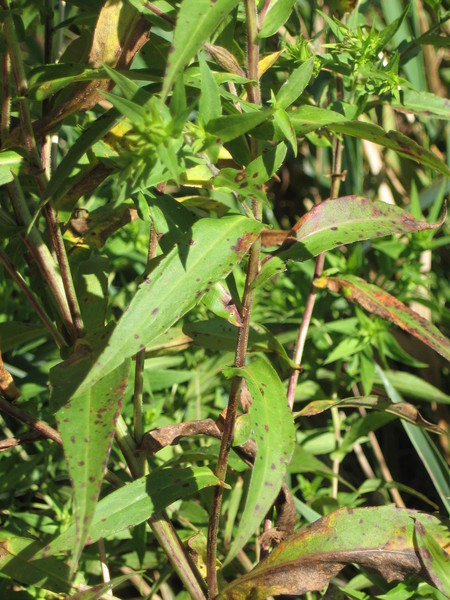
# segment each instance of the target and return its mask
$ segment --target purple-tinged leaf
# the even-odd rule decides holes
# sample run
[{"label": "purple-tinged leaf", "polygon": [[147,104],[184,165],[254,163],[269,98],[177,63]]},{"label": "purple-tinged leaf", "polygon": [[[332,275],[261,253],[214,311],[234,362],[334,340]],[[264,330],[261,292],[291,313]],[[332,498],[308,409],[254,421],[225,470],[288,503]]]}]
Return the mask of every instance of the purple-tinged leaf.
[{"label": "purple-tinged leaf", "polygon": [[409,575],[414,575],[433,583],[428,572],[424,567],[414,539],[414,521],[421,523],[443,550],[449,546],[450,537],[444,521],[436,517],[415,511],[400,509],[390,506],[370,508],[341,509],[301,529],[289,537],[272,551],[270,555],[251,571],[226,587],[219,596],[217,600],[263,600],[269,596],[282,594],[301,595],[311,591],[319,591],[348,564],[356,563],[384,578],[388,582],[402,580]]},{"label": "purple-tinged leaf", "polygon": [[334,292],[343,294],[346,299],[359,304],[369,312],[395,324],[399,327],[407,331],[450,361],[450,341],[431,323],[387,292],[375,286],[356,276],[347,275],[343,277],[323,277],[315,281],[316,287],[329,289]]}]

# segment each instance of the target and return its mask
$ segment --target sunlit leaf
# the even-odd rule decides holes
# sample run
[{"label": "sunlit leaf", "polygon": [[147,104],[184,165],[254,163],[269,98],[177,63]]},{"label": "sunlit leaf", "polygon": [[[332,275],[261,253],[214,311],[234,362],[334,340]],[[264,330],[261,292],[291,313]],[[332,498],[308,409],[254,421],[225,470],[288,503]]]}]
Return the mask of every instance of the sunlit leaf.
[{"label": "sunlit leaf", "polygon": [[243,600],[250,597],[255,600],[262,600],[268,596],[281,594],[298,595],[321,590],[340,571],[348,564],[356,563],[389,581],[402,580],[408,575],[414,575],[432,582],[419,557],[414,538],[414,521],[423,524],[442,549],[449,545],[449,533],[442,520],[427,514],[386,506],[373,508],[343,508],[294,533],[272,551],[270,555],[248,574],[242,576],[223,590],[219,596],[220,600]]},{"label": "sunlit leaf", "polygon": [[227,369],[227,376],[237,375],[245,378],[252,400],[249,411],[251,423],[258,449],[256,455],[244,508],[236,538],[232,542],[226,561],[229,562],[251,537],[274,502],[280,490],[285,472],[294,451],[295,431],[292,414],[287,403],[284,388],[276,372],[266,361],[260,359],[241,369]]},{"label": "sunlit leaf", "polygon": [[295,3],[295,0],[277,0],[272,3],[264,18],[264,20],[259,32],[259,38],[266,38],[275,34],[288,18],[292,9],[292,7]]},{"label": "sunlit leaf", "polygon": [[58,428],[62,438],[67,467],[72,483],[74,494],[76,534],[72,545],[68,547],[73,555],[73,569],[75,568],[89,533],[103,478],[106,470],[117,419],[120,413],[123,397],[128,382],[129,361],[125,360],[121,365],[84,391],[71,396],[72,383],[67,380],[71,373],[67,371],[67,364],[63,363],[51,371],[54,403],[60,404],[65,395],[65,389],[69,390],[66,396],[67,401],[56,413]]},{"label": "sunlit leaf", "polygon": [[[141,523],[158,513],[178,499],[185,498],[206,487],[218,484],[218,480],[208,467],[174,467],[169,469],[157,470],[145,477],[140,478],[109,494],[97,504],[86,543],[91,544],[97,541],[100,537],[108,538],[119,532],[132,527]],[[35,558],[44,558],[61,552],[73,546],[76,540],[76,524],[72,523],[68,529],[38,552]]]}]

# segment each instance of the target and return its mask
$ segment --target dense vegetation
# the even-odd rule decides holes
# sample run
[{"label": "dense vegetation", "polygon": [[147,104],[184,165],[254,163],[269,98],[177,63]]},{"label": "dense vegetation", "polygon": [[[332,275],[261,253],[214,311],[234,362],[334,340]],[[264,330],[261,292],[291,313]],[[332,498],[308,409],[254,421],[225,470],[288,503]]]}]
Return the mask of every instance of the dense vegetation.
[{"label": "dense vegetation", "polygon": [[450,505],[448,426],[449,325],[448,240],[445,201],[449,179],[448,18],[439,0],[379,1],[245,0],[75,0],[2,0],[0,199],[0,451],[0,598],[264,598],[275,595],[364,599],[450,598],[447,517]]}]

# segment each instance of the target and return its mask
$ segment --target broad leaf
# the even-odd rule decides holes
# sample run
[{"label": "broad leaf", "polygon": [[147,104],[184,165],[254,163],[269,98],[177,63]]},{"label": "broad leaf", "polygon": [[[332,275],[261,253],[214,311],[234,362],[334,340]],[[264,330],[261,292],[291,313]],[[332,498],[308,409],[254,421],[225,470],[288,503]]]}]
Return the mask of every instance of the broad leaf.
[{"label": "broad leaf", "polygon": [[126,359],[132,356],[165,331],[196,305],[211,288],[213,284],[225,278],[247,251],[256,238],[262,226],[256,221],[240,216],[233,216],[220,219],[202,219],[193,225],[192,232],[183,236],[178,245],[163,257],[156,259],[157,265],[144,280],[131,302],[119,321],[106,347],[81,385],[83,391],[112,371]]},{"label": "broad leaf", "polygon": [[166,69],[162,91],[162,99],[166,99],[177,77],[211,34],[220,24],[234,7],[238,4],[238,0],[183,0],[180,7],[174,33],[173,42]]},{"label": "broad leaf", "polygon": [[292,413],[289,409],[284,388],[275,370],[264,360],[260,359],[241,369],[230,369],[225,373],[230,376],[238,375],[245,378],[252,400],[249,412],[251,423],[258,449],[256,455],[246,500],[238,531],[229,551],[226,561],[228,563],[246,543],[253,534],[276,499],[281,487],[285,472],[294,451],[295,431]]},{"label": "broad leaf", "polygon": [[415,575],[433,583],[427,571],[423,566],[414,539],[414,521],[421,523],[434,538],[441,548],[448,547],[450,536],[442,520],[427,514],[386,506],[373,508],[341,509],[296,532],[272,551],[270,555],[253,570],[225,588],[219,596],[220,600],[243,600],[250,597],[254,600],[262,600],[268,596],[281,594],[298,595],[320,590],[346,565],[356,563],[389,581],[402,580],[408,575]]},{"label": "broad leaf", "polygon": [[18,174],[22,166],[24,159],[21,155],[14,151],[10,150],[5,150],[0,152],[0,186],[1,186],[10,182],[14,180],[14,175]]},{"label": "broad leaf", "polygon": [[[136,480],[113,492],[104,498],[97,504],[86,543],[91,544],[97,541],[100,537],[107,538],[119,532],[137,525],[145,521],[179,499],[185,498],[206,487],[218,484],[218,480],[208,467],[177,467],[175,468],[156,470],[149,475]],[[76,525],[74,522],[68,529],[38,552],[34,558],[44,558],[62,552],[74,545],[76,538]]]},{"label": "broad leaf", "polygon": [[[129,361],[124,361],[120,366],[84,391],[71,396],[69,391],[66,397],[67,401],[56,413],[57,425],[62,438],[66,462],[74,493],[76,535],[70,548],[73,554],[73,570],[76,565],[87,538],[106,469],[115,429],[115,425],[121,409],[122,400],[128,381]],[[67,381],[68,374],[64,363],[51,370],[51,382],[53,389],[53,399],[60,402],[68,385],[70,389],[73,384]]]},{"label": "broad leaf", "polygon": [[358,303],[371,313],[393,323],[416,337],[450,361],[450,341],[431,323],[387,292],[355,276],[348,275],[344,277],[324,277],[315,281],[316,287],[327,288],[334,292],[343,294],[348,300]]}]

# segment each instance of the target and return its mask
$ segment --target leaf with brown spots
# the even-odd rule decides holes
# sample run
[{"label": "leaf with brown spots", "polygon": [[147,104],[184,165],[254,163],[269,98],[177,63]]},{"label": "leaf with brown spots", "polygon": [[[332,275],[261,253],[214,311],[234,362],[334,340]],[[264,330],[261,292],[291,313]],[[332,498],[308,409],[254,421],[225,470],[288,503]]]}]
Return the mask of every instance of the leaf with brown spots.
[{"label": "leaf with brown spots", "polygon": [[[91,544],[97,541],[100,537],[109,538],[120,532],[135,526],[143,522],[158,513],[177,500],[188,497],[209,486],[219,485],[219,481],[209,468],[204,466],[194,467],[185,466],[154,470],[151,474],[136,480],[114,491],[103,498],[97,505],[95,509],[95,515],[91,523],[87,544]],[[40,559],[60,553],[73,546],[76,540],[76,526],[73,522],[65,531],[36,553],[33,559]]]},{"label": "leaf with brown spots", "polygon": [[165,255],[156,259],[157,264],[140,286],[127,309],[120,319],[107,345],[81,384],[80,389],[84,390],[89,389],[91,385],[112,371],[126,359],[134,355],[166,331],[199,302],[217,281],[223,280],[243,257],[257,237],[263,225],[255,220],[240,216],[227,216],[220,219],[204,218],[193,225],[191,231],[181,237],[178,244]]},{"label": "leaf with brown spots", "polygon": [[375,507],[376,508],[341,509],[303,528],[288,538],[272,551],[270,555],[253,570],[226,587],[219,596],[218,600],[243,600],[250,597],[254,600],[262,600],[271,595],[287,594],[298,595],[320,590],[348,564],[356,563],[382,577],[387,581],[402,580],[408,575],[414,575],[434,584],[428,570],[424,567],[414,534],[415,522],[423,525],[443,552],[450,544],[450,535],[442,519],[416,511],[398,509],[393,506]]},{"label": "leaf with brown spots", "polygon": [[264,359],[260,359],[241,369],[227,369],[227,376],[237,375],[245,378],[252,400],[249,412],[252,428],[254,432],[257,450],[246,500],[237,535],[232,544],[226,560],[227,564],[246,543],[253,534],[277,498],[280,491],[284,475],[293,453],[295,441],[295,430],[293,416],[288,406],[284,388],[276,372]]},{"label": "leaf with brown spots", "polygon": [[407,331],[450,361],[450,341],[430,322],[388,293],[358,277],[350,275],[343,277],[323,277],[315,281],[315,286],[321,288],[327,288],[336,293],[341,293],[350,301],[358,303],[369,312],[395,324],[399,327]]},{"label": "leaf with brown spots", "polygon": [[328,125],[328,128],[335,133],[341,133],[371,141],[376,144],[389,148],[397,152],[401,155],[418,163],[424,167],[428,167],[446,176],[450,176],[450,170],[446,164],[435,154],[400,132],[392,130],[388,132],[378,125],[374,123],[368,123],[360,121],[349,121],[342,123],[336,123]]},{"label": "leaf with brown spots", "polygon": [[446,435],[446,431],[442,428],[424,419],[418,410],[414,405],[405,402],[397,403],[391,403],[388,399],[374,396],[359,397],[347,398],[339,400],[319,400],[311,402],[295,415],[297,417],[313,416],[338,405],[339,408],[356,407],[362,407],[382,411],[396,416],[419,427],[421,427],[437,434]]},{"label": "leaf with brown spots", "polygon": [[[67,401],[56,413],[58,428],[61,435],[69,475],[71,479],[74,495],[74,514],[76,526],[76,535],[72,546],[68,548],[72,553],[72,570],[74,570],[87,539],[97,503],[104,474],[106,470],[117,419],[120,413],[122,400],[127,384],[130,361],[126,360],[117,368],[84,391],[73,394],[68,393],[66,397]],[[55,399],[60,399],[66,388],[65,378],[70,376],[71,371],[63,363],[51,371],[51,382]]]},{"label": "leaf with brown spots", "polygon": [[262,234],[262,246],[272,246],[284,242],[293,245],[281,254],[282,258],[302,260],[339,246],[359,241],[397,234],[405,234],[430,229],[437,229],[442,225],[446,217],[445,212],[440,222],[432,223],[416,219],[401,208],[378,201],[374,202],[366,198],[354,196],[346,196],[335,199],[326,200],[315,206],[299,220],[289,232],[284,232],[265,230]]}]

